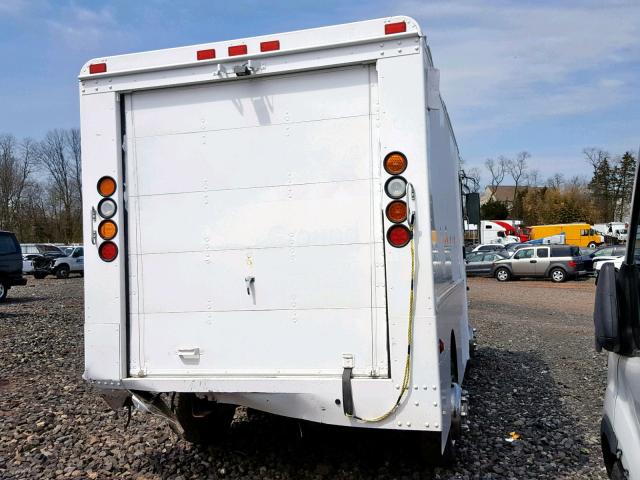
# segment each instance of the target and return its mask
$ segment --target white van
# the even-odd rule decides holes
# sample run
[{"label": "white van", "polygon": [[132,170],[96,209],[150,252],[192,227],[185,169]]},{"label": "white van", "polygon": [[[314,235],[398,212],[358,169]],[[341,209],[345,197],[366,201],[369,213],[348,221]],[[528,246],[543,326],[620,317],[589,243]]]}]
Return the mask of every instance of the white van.
[{"label": "white van", "polygon": [[597,350],[609,350],[608,365],[608,376],[601,427],[601,438],[604,461],[610,478],[617,480],[640,480],[640,385],[640,233],[638,229],[640,218],[640,180],[637,170],[633,195],[631,219],[628,230],[631,241],[627,242],[626,255],[619,260],[599,264],[600,271],[597,277],[596,299],[594,316]]},{"label": "white van", "polygon": [[[132,400],[160,411],[193,441],[209,441],[224,434],[236,404],[300,419],[337,425],[405,430],[436,438],[439,450],[449,455],[458,437],[465,406],[461,389],[472,340],[468,325],[457,145],[439,89],[439,76],[418,23],[407,17],[393,17],[351,24],[89,60],[80,73],[85,263],[85,379],[101,389],[115,409]],[[152,392],[178,393],[169,406]]]}]

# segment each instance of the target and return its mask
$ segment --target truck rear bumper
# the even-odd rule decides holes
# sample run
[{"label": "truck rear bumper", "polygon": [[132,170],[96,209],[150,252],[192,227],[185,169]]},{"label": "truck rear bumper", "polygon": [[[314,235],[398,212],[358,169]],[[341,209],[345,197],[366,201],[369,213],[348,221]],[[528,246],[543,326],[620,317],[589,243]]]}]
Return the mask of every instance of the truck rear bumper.
[{"label": "truck rear bumper", "polygon": [[[220,403],[243,406],[278,415],[334,425],[420,431],[442,431],[448,428],[449,415],[443,416],[443,410],[447,411],[448,403],[441,405],[441,390],[435,386],[440,384],[437,378],[431,378],[428,386],[416,386],[409,389],[396,412],[383,420],[369,423],[360,422],[344,414],[342,393],[341,378],[298,378],[292,377],[270,378],[205,378],[191,377],[182,379],[145,377],[147,378],[129,378],[118,381],[89,380],[92,384],[100,389],[110,405],[114,397],[120,401],[127,395],[117,394],[117,390],[134,394],[141,392],[192,392]],[[362,418],[375,418],[391,408],[398,397],[398,389],[390,379],[354,378],[352,382],[353,391],[354,413]]]}]

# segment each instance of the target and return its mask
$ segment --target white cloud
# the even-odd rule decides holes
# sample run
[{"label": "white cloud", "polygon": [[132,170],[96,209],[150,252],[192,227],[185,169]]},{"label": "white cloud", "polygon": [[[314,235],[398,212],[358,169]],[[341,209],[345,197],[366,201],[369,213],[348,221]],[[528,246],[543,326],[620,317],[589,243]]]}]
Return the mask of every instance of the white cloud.
[{"label": "white cloud", "polygon": [[638,99],[639,93],[625,77],[625,68],[633,64],[637,70],[640,60],[640,2],[598,2],[518,3],[495,0],[479,2],[463,0],[454,2],[423,2],[411,1],[400,4],[399,8],[414,15],[421,24],[433,49],[436,64],[441,70],[441,88],[453,115],[457,131],[463,134],[546,116],[579,114],[611,107],[631,98]]},{"label": "white cloud", "polygon": [[58,11],[55,17],[47,21],[51,34],[58,40],[62,42],[67,46],[76,50],[91,49],[110,38],[118,37],[123,34],[119,29],[112,10],[107,6],[94,10],[73,4]]}]

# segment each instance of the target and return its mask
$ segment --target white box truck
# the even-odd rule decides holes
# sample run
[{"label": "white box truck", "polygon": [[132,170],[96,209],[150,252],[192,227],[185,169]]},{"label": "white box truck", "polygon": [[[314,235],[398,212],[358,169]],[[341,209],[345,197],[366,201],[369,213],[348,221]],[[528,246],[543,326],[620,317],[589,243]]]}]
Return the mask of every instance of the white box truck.
[{"label": "white box truck", "polygon": [[439,89],[439,76],[418,23],[409,17],[390,18],[186,47],[94,59],[83,66],[80,75],[85,261],[85,379],[100,388],[114,409],[131,402],[160,411],[192,441],[212,440],[223,434],[237,405],[285,416],[336,425],[405,430],[436,438],[441,452],[448,453],[458,437],[466,403],[461,388],[473,340],[468,325],[457,145]]}]

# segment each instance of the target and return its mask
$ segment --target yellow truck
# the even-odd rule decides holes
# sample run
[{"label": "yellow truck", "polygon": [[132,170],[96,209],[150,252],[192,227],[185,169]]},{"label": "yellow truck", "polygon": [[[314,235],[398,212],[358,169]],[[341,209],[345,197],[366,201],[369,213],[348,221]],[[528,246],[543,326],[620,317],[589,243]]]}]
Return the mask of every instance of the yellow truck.
[{"label": "yellow truck", "polygon": [[534,240],[561,234],[565,233],[565,243],[569,245],[573,245],[581,247],[588,247],[593,248],[604,243],[604,237],[596,232],[589,223],[572,223],[566,224],[542,225],[529,227],[530,231],[530,240]]}]

